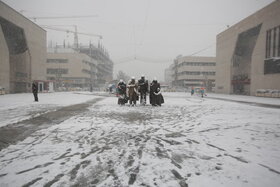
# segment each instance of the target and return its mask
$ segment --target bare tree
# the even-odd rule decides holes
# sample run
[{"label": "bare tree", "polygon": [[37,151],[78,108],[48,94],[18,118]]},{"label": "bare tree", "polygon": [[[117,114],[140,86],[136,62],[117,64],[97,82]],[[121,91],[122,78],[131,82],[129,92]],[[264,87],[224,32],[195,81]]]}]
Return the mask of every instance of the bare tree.
[{"label": "bare tree", "polygon": [[124,71],[119,71],[117,75],[117,80],[120,80],[121,79],[126,82],[129,80],[130,80],[130,76],[123,72]]}]

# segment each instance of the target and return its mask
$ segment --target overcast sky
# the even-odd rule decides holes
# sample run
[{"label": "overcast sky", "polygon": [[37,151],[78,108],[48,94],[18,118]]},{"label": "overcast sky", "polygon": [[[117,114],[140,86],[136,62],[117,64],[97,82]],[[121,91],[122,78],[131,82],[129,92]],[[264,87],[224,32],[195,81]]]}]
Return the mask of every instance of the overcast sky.
[{"label": "overcast sky", "polygon": [[[78,32],[94,34],[99,34],[103,36],[102,43],[108,51],[114,63],[114,74],[121,70],[129,75],[138,78],[141,74],[145,74],[148,79],[156,77],[160,80],[164,80],[164,69],[168,67],[176,56],[181,55],[187,56],[203,49],[206,49],[202,52],[195,55],[198,56],[215,56],[216,52],[216,35],[226,29],[227,25],[231,26],[272,2],[274,0],[2,0],[7,4],[27,17],[54,16],[99,15],[96,17],[77,19],[51,19],[45,20],[39,19],[35,22],[40,25],[78,25]],[[64,40],[68,43],[73,44],[73,34],[68,34],[61,32],[47,30],[47,40],[62,45]],[[90,39],[96,46],[99,38],[94,37],[79,35],[79,43],[89,44]],[[74,30],[72,26],[62,28]]]}]

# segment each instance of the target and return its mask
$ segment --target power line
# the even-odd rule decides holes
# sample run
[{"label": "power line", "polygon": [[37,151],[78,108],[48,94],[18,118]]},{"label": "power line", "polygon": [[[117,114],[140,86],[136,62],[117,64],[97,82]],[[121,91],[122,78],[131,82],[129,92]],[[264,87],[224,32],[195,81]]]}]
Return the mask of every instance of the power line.
[{"label": "power line", "polygon": [[173,59],[167,59],[169,58],[163,59],[154,59],[149,57],[139,56],[132,56],[124,58],[123,58],[119,60],[114,60],[119,62],[115,63],[114,64],[116,65],[124,63],[126,63],[138,60],[144,62],[148,63],[159,64],[168,63],[173,61]]},{"label": "power line", "polygon": [[43,17],[45,16],[39,17],[41,16],[35,17],[36,16],[30,17],[27,18],[32,19],[35,21],[38,19],[66,19],[81,18],[85,18],[94,17],[98,17],[98,15],[76,15],[72,16],[47,16]]},{"label": "power line", "polygon": [[[39,25],[42,27],[46,29],[54,30],[58,31],[62,31],[63,32],[77,34],[91,36],[99,37],[101,39],[103,38],[102,35],[94,34],[79,32],[66,29],[58,28],[51,26],[43,25]],[[69,24],[68,26],[70,26]],[[74,24],[73,26],[75,26]]]},{"label": "power line", "polygon": [[193,56],[202,52],[212,47],[212,46],[216,43],[212,44],[209,46],[200,50],[189,55],[186,56]]},{"label": "power line", "polygon": [[[148,57],[142,56],[138,56],[134,55],[136,56],[132,56],[124,58],[120,60],[116,60],[119,62],[113,64],[118,65],[119,65],[119,64],[131,62],[137,60],[142,61],[148,63],[152,63],[156,64],[155,63],[159,64],[168,63],[173,61],[173,59],[169,58],[171,59],[165,58],[167,59],[155,59]],[[214,43],[210,45],[205,48],[199,50],[195,52],[188,55],[186,56],[193,56],[198,54],[204,51],[205,51],[210,48],[214,46],[212,45],[215,45],[215,43]]]}]

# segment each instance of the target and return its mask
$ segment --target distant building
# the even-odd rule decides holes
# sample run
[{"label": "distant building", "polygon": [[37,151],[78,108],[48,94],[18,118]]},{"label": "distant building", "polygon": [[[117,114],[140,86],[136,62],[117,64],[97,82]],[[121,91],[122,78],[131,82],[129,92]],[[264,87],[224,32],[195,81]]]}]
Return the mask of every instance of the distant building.
[{"label": "distant building", "polygon": [[89,90],[96,86],[97,82],[97,61],[94,59],[83,53],[77,52],[76,50],[69,48],[56,47],[54,48],[48,48],[47,58],[46,63],[46,70],[45,68],[47,79],[55,82],[55,90],[68,90],[80,88]]},{"label": "distant building", "polygon": [[103,48],[99,45],[96,47],[92,45],[88,45],[90,46],[80,46],[79,50],[81,51],[79,52],[86,54],[91,57],[97,61],[97,83],[101,86],[113,80],[113,64],[112,60],[111,60],[108,52]]},{"label": "distant building", "polygon": [[22,15],[1,1],[0,2],[0,74],[0,87],[4,88],[7,93],[13,93],[26,92],[31,91],[31,83],[34,79],[40,84],[39,91],[43,91],[48,89],[48,84],[45,80],[46,75],[44,65],[45,67],[46,53],[46,31],[26,18]]},{"label": "distant building", "polygon": [[173,77],[172,76],[173,72],[173,68],[174,64],[171,64],[166,70],[165,68],[164,76],[164,80],[167,85],[170,86],[172,85]]},{"label": "distant building", "polygon": [[280,0],[274,2],[260,10],[231,27],[218,35],[217,36],[217,49],[216,86],[216,92],[219,93],[235,94],[250,95],[255,95],[258,89],[276,89],[280,90]]},{"label": "distant building", "polygon": [[173,69],[173,86],[178,87],[190,88],[193,87],[204,87],[209,91],[213,91],[215,84],[216,65],[216,61],[215,57],[207,57],[185,56],[180,56],[182,57],[178,57],[174,60]]}]

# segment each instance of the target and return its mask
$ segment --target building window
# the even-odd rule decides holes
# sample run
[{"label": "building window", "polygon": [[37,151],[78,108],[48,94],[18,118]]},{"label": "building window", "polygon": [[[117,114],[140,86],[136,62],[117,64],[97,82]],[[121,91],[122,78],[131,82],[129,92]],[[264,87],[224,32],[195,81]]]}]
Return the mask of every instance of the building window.
[{"label": "building window", "polygon": [[84,60],[81,61],[86,64],[91,64],[91,62]]},{"label": "building window", "polygon": [[47,74],[68,74],[68,69],[61,69],[63,68],[56,69],[48,68],[47,70]]},{"label": "building window", "polygon": [[47,63],[68,63],[68,59],[47,59]]},{"label": "building window", "polygon": [[280,54],[280,26],[278,26],[271,29],[267,30],[266,41],[266,58],[264,61],[264,74],[273,74],[280,73],[280,58],[279,60]]},{"label": "building window", "polygon": [[[280,26],[278,26],[271,29],[267,30],[266,39],[266,59],[272,58],[275,57],[280,57]],[[277,41],[278,39],[278,43]]]},{"label": "building window", "polygon": [[216,66],[216,63],[214,62],[184,62],[180,64],[179,63],[178,67],[185,66]]},{"label": "building window", "polygon": [[55,77],[47,77],[47,80],[55,80]]},{"label": "building window", "polygon": [[268,48],[269,44],[269,31],[267,31],[266,34],[266,47],[265,58],[268,58],[269,56],[269,51],[268,53],[269,46]]},{"label": "building window", "polygon": [[280,73],[280,58],[269,58],[271,59],[267,59],[263,62],[265,62],[264,65],[264,74],[273,74]]},{"label": "building window", "polygon": [[182,75],[205,75],[205,76],[209,75],[214,76],[215,74],[215,72],[207,72],[193,71],[184,71],[177,74]]},{"label": "building window", "polygon": [[16,77],[19,78],[27,78],[27,73],[17,72],[15,72]]},{"label": "building window", "polygon": [[278,57],[280,57],[280,26],[278,26]]},{"label": "building window", "polygon": [[273,57],[275,57],[275,56],[276,52],[275,54],[277,48],[276,47],[276,35],[277,29],[276,26],[273,30]]}]

